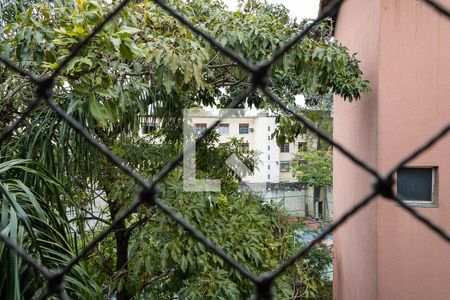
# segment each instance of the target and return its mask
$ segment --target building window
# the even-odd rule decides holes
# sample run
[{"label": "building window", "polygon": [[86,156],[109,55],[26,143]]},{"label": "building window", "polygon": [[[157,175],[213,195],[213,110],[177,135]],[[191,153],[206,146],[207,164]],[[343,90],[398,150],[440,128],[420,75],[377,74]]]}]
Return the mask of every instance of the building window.
[{"label": "building window", "polygon": [[271,140],[271,136],[269,134],[268,139],[269,142]]},{"label": "building window", "polygon": [[298,150],[306,150],[307,143],[305,142],[298,142]]},{"label": "building window", "polygon": [[270,133],[270,126],[268,126],[268,130]]},{"label": "building window", "polygon": [[324,213],[324,202],[319,200],[320,201],[315,201],[315,218],[317,219],[321,219],[326,220],[326,215]]},{"label": "building window", "polygon": [[239,124],[239,134],[248,134],[249,132],[249,124]]},{"label": "building window", "polygon": [[229,124],[227,123],[220,123],[219,126],[219,134],[222,135],[228,135],[229,133]]},{"label": "building window", "polygon": [[270,179],[270,174],[268,174],[268,179]]},{"label": "building window", "polygon": [[284,145],[280,146],[280,152],[285,153],[289,153],[289,143],[285,143]]},{"label": "building window", "polygon": [[249,150],[249,143],[241,143],[240,145],[243,149],[248,150]]},{"label": "building window", "polygon": [[268,155],[268,160],[270,160],[270,155]]},{"label": "building window", "polygon": [[268,164],[268,170],[270,170],[270,164]]},{"label": "building window", "polygon": [[290,168],[290,161],[280,161],[280,172],[288,172]]},{"label": "building window", "polygon": [[268,145],[268,149],[270,152],[270,145]]},{"label": "building window", "polygon": [[157,128],[157,127],[156,123],[145,123],[141,124],[142,126],[142,133],[144,134],[148,134],[156,130]]},{"label": "building window", "polygon": [[205,123],[195,123],[194,125],[194,129],[197,135],[199,135],[204,132],[207,128],[207,124]]},{"label": "building window", "polygon": [[437,168],[435,167],[428,168],[424,167],[405,167],[399,169],[397,172],[397,193],[404,201],[430,204],[436,202],[436,188]]}]

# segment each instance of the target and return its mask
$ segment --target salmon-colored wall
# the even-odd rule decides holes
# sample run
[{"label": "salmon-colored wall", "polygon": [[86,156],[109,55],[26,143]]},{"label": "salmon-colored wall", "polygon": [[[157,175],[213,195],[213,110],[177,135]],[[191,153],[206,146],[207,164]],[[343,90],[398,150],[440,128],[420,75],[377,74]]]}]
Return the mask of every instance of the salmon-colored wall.
[{"label": "salmon-colored wall", "polygon": [[[379,6],[378,1],[346,0],[342,6],[336,24],[336,39],[348,47],[351,52],[357,52],[362,60],[360,66],[364,73],[365,78],[371,82],[371,93],[354,103],[344,102],[340,99],[335,99],[334,136],[335,140],[344,144],[347,148],[373,166],[377,165],[377,150],[378,146],[377,125],[378,62]],[[376,203],[374,202],[352,218],[334,233],[334,299],[360,299],[371,300],[376,299],[377,238],[376,225],[377,218]],[[334,154],[334,174],[333,193],[337,196],[334,209],[334,215],[336,219],[371,191],[372,178],[335,149]]]},{"label": "salmon-colored wall", "polygon": [[[344,44],[362,60],[361,66],[366,78],[371,81],[372,93],[356,103],[348,104],[339,99],[335,100],[335,138],[341,141],[352,150],[384,172],[450,122],[450,21],[439,15],[421,1],[405,0],[373,0],[369,1],[347,0],[340,10],[336,27],[336,38]],[[450,246],[395,204],[386,200],[380,199],[365,209],[358,219],[348,223],[337,232],[335,240],[335,299],[450,299]],[[410,166],[438,166],[438,208],[416,208],[421,212],[450,232],[450,135],[434,147],[411,163]],[[336,217],[357,200],[357,196],[370,191],[371,177],[358,178],[358,172],[348,175],[353,168],[348,161],[336,153],[334,166],[335,210]],[[450,7],[450,0],[440,1]],[[366,234],[372,238],[368,241],[362,236]],[[370,289],[365,291],[355,285]]]},{"label": "salmon-colored wall", "polygon": [[[379,96],[378,103],[378,168],[386,171],[404,156],[412,151],[450,122],[450,21],[440,16],[422,1],[400,0],[383,0],[381,9],[380,60],[378,92]],[[450,299],[450,244],[443,241],[394,203],[383,201],[378,204],[378,299],[430,299],[439,300]],[[423,208],[417,209],[450,232],[450,136],[447,136],[433,148],[411,163],[412,166],[438,166],[438,208]],[[440,2],[450,6],[450,0]]]}]

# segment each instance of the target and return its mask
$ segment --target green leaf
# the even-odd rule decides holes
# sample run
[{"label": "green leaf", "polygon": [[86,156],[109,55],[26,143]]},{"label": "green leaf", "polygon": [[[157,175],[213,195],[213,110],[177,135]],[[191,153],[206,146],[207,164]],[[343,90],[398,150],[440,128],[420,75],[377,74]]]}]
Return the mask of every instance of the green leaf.
[{"label": "green leaf", "polygon": [[42,33],[37,31],[38,32],[34,32],[34,39],[35,39],[38,44],[39,42],[39,44],[43,42],[43,35]]},{"label": "green leaf", "polygon": [[132,41],[128,43],[127,44],[133,54],[140,57],[144,57],[146,56],[143,50],[136,45],[136,44]]},{"label": "green leaf", "polygon": [[178,64],[179,60],[177,55],[174,53],[173,52],[170,58],[170,67],[172,72],[174,73],[176,72],[178,68]]},{"label": "green leaf", "polygon": [[167,93],[170,93],[172,90],[175,84],[175,79],[172,72],[171,73],[170,69],[165,68],[163,74],[163,79],[162,77],[163,82],[162,82]]},{"label": "green leaf", "polygon": [[178,262],[178,257],[179,259],[177,252],[174,247],[172,247],[170,253],[171,257],[173,261]]},{"label": "green leaf", "polygon": [[111,114],[108,110],[106,106],[102,104],[98,101],[90,101],[90,110],[92,115],[96,120],[100,122],[104,122],[111,119],[112,118]]},{"label": "green leaf", "polygon": [[197,84],[197,88],[199,88],[200,87],[202,82],[202,78],[200,77],[202,77],[201,68],[199,66],[195,65],[194,64],[193,69],[194,72],[193,72],[195,80]]},{"label": "green leaf", "polygon": [[115,33],[116,35],[125,36],[125,37],[131,35],[135,34],[142,31],[143,30],[141,30],[137,28],[125,26],[121,26],[117,32]]},{"label": "green leaf", "polygon": [[188,262],[185,256],[183,256],[185,255],[181,256],[181,261],[180,266],[182,271],[185,272],[186,272],[188,266]]},{"label": "green leaf", "polygon": [[120,51],[121,39],[116,37],[110,36],[110,40],[114,47],[116,51]]},{"label": "green leaf", "polygon": [[130,60],[134,59],[133,58],[133,53],[129,46],[122,41],[122,43],[120,45],[120,54],[121,54],[123,58]]},{"label": "green leaf", "polygon": [[133,53],[128,45],[126,45],[122,40],[122,43],[120,45],[120,55],[122,55],[122,57],[126,59],[131,60],[133,59]]},{"label": "green leaf", "polygon": [[96,89],[95,92],[100,95],[108,98],[114,98],[115,96],[111,89]]},{"label": "green leaf", "polygon": [[161,250],[160,259],[162,268],[166,268],[167,266],[167,260],[169,257],[169,253],[167,247],[164,247],[162,251]]}]

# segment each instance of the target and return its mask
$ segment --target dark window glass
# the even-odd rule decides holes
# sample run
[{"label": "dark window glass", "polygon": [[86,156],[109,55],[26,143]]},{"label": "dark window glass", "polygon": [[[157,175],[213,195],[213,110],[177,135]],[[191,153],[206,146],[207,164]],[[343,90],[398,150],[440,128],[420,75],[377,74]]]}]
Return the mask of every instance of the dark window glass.
[{"label": "dark window glass", "polygon": [[411,201],[432,201],[433,179],[433,168],[400,168],[397,173],[397,191],[399,195],[401,195],[404,200]]},{"label": "dark window glass", "polygon": [[239,134],[248,134],[249,132],[249,124],[245,124],[245,123],[243,124],[239,124]]},{"label": "dark window glass", "polygon": [[323,217],[323,203],[324,202],[320,201],[318,203],[318,217],[321,218]]},{"label": "dark window glass", "polygon": [[143,123],[142,126],[142,130],[144,134],[148,134],[156,130],[157,128],[157,127],[156,123]]},{"label": "dark window glass", "polygon": [[199,135],[204,132],[207,128],[207,124],[205,123],[197,123],[195,124],[194,125],[194,129],[197,135]]},{"label": "dark window glass", "polygon": [[280,147],[280,152],[285,153],[289,153],[289,143],[286,143]]},{"label": "dark window glass", "polygon": [[280,161],[280,172],[288,172],[290,168],[290,162],[288,161]]}]

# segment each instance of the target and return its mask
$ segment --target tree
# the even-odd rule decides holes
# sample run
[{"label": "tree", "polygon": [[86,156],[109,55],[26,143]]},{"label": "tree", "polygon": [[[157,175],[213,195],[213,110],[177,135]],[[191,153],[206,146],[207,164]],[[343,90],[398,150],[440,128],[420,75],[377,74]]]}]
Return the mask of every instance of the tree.
[{"label": "tree", "polygon": [[[250,84],[247,74],[233,62],[165,13],[150,1],[132,1],[117,18],[109,24],[65,67],[55,83],[54,101],[130,166],[149,178],[155,176],[182,148],[182,109],[200,106],[225,107],[244,88]],[[133,296],[154,294],[197,293],[196,287],[212,287],[217,278],[224,280],[226,288],[217,290],[215,296],[238,298],[247,295],[249,284],[232,270],[222,267],[222,262],[193,241],[181,230],[154,210],[142,208],[129,219],[119,224],[110,238],[99,245],[91,255],[96,259],[83,269],[103,287],[102,294],[117,293],[117,299],[129,299]],[[112,167],[97,151],[65,123],[60,121],[49,108],[43,106],[38,108],[1,151],[7,159],[18,157],[32,160],[58,180],[71,202],[63,201],[55,191],[51,198],[64,209],[75,209],[77,216],[72,224],[82,235],[77,241],[79,247],[115,218],[120,211],[128,205],[136,194],[136,184]],[[275,219],[278,215],[249,195],[245,200],[250,210],[240,210],[240,197],[235,195],[237,179],[225,169],[223,162],[232,152],[238,152],[249,164],[253,155],[237,146],[229,148],[214,146],[214,136],[200,145],[199,154],[206,163],[198,165],[200,176],[223,177],[224,193],[212,196],[216,209],[211,211],[199,195],[185,195],[176,188],[180,179],[177,169],[163,184],[161,197],[192,222],[201,226],[204,231],[214,233],[217,242],[226,242],[230,233],[225,230],[230,218],[235,215],[236,223],[231,223],[234,233],[237,228],[255,228],[251,235],[245,235],[225,247],[241,261],[250,264],[254,271],[268,270],[292,253],[292,244],[283,239],[284,234]],[[40,1],[15,13],[0,30],[0,54],[36,74],[45,75],[52,71],[78,42],[113,8],[111,1]],[[349,56],[345,47],[322,37],[319,30],[312,33],[289,52],[272,69],[272,87],[275,93],[291,107],[295,106],[294,96],[299,93],[313,95],[338,94],[350,101],[360,98],[358,93],[367,91],[368,83],[363,79],[355,56]],[[210,33],[221,43],[255,63],[269,58],[271,54],[307,24],[292,22],[284,7],[260,2],[236,12],[225,11],[223,2],[204,0],[167,1],[195,24]],[[19,116],[24,106],[35,97],[31,84],[1,65],[0,70],[1,107],[8,107],[0,116],[0,129]],[[163,102],[155,112],[155,117],[162,122],[157,135],[164,143],[158,144],[138,136],[139,121],[137,115],[144,114],[148,105]],[[247,105],[278,111],[261,93],[257,92],[246,100]],[[154,265],[159,255],[148,256],[149,262],[139,252],[148,253],[159,248],[176,249],[165,260],[165,266]],[[245,237],[250,238],[261,249],[269,247],[262,260],[250,245],[236,252]],[[107,212],[100,217],[89,209],[99,198],[106,202]],[[96,218],[100,225],[91,232],[85,232],[86,221]],[[277,242],[273,245],[261,237],[270,232]],[[161,283],[161,290],[155,291],[150,284],[154,280]],[[285,279],[281,281],[279,289],[289,294]],[[141,237],[149,226],[153,229],[145,241]],[[72,288],[72,296],[80,299],[79,290]],[[191,263],[193,253],[204,259]],[[135,267],[142,271],[142,265],[146,270],[145,274],[135,273]],[[204,277],[191,275],[203,269]],[[223,222],[216,227],[211,222],[216,219]],[[159,222],[161,228],[152,228],[153,222]],[[167,252],[161,251],[159,258],[167,257]],[[246,219],[248,223],[239,223],[239,218]],[[36,193],[42,192],[36,183]],[[55,265],[65,264],[60,259]],[[185,204],[186,199],[196,200]],[[135,266],[130,268],[131,259]]]},{"label": "tree", "polygon": [[306,183],[309,185],[317,187],[332,186],[333,181],[332,176],[332,154],[331,150],[309,150],[311,151],[304,150],[300,150],[297,158],[299,159],[293,165],[294,173],[299,181]]},{"label": "tree", "polygon": [[[2,222],[1,234],[6,237],[32,255],[43,264],[50,268],[57,267],[61,262],[69,260],[77,251],[77,234],[70,228],[64,207],[57,201],[53,201],[55,195],[65,195],[60,183],[50,174],[30,161],[21,159],[5,160],[0,157],[0,191],[2,207],[1,218]],[[31,299],[34,294],[41,291],[44,286],[36,270],[30,267],[10,249],[3,244],[0,244],[0,298],[5,299]],[[95,281],[91,280],[82,263],[74,268],[67,277],[69,293],[77,292],[81,297],[88,298],[95,297]],[[28,186],[39,186],[39,193],[35,190],[31,190]]]}]

